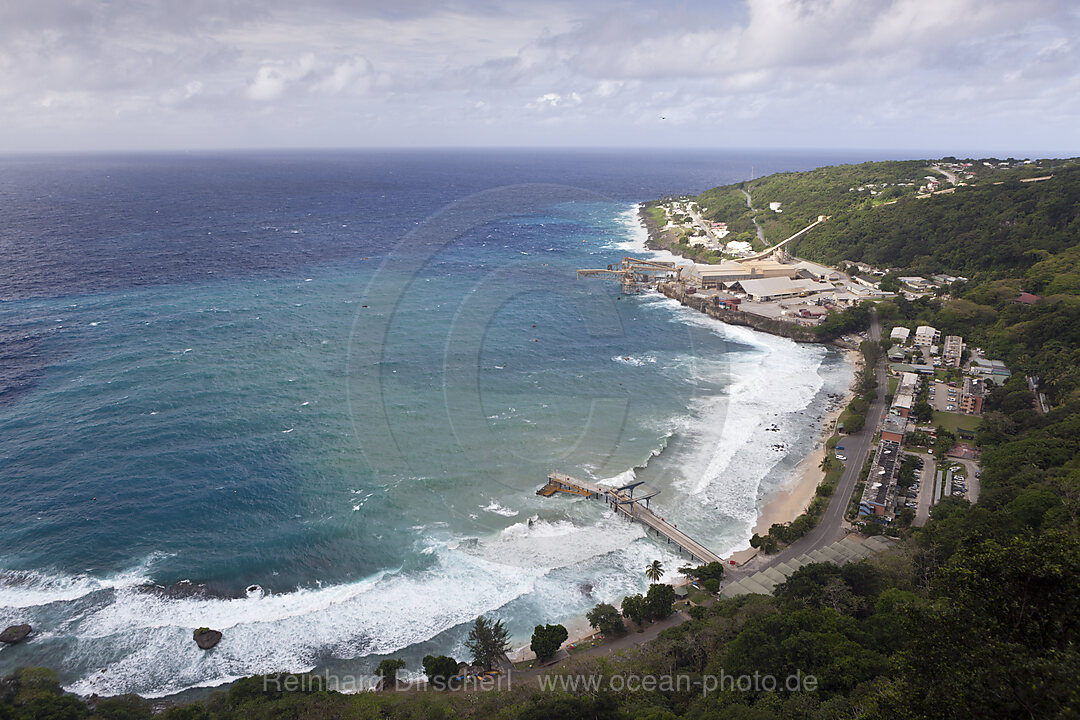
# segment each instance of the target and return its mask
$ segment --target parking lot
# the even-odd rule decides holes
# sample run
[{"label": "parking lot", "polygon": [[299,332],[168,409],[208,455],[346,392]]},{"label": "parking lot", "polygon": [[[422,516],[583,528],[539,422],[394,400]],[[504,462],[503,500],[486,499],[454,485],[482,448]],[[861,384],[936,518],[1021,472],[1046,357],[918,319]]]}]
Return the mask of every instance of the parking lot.
[{"label": "parking lot", "polygon": [[956,387],[951,387],[943,382],[938,382],[931,380],[930,385],[929,402],[935,410],[946,412],[959,412],[959,402],[960,388]]},{"label": "parking lot", "polygon": [[[906,454],[919,458],[923,461],[923,467],[916,474],[916,480],[918,484],[915,501],[916,505],[915,509],[916,514],[912,524],[917,527],[925,525],[929,518],[929,514],[932,503],[936,468],[933,456],[920,452],[911,451]],[[905,504],[910,498],[904,497]]]}]

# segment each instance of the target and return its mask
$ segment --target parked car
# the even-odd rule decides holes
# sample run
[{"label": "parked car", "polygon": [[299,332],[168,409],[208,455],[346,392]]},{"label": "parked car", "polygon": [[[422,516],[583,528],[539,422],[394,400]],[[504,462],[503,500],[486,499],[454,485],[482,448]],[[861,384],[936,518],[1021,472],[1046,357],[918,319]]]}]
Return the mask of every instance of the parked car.
[{"label": "parked car", "polygon": [[842,461],[846,461],[846,456],[838,454],[835,456],[838,460]]}]

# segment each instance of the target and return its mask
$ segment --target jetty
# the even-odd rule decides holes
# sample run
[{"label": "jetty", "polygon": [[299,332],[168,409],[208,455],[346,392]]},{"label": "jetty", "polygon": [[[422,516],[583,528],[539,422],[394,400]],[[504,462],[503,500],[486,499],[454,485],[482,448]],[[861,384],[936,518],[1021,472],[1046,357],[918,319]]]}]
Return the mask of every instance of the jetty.
[{"label": "jetty", "polygon": [[578,278],[587,277],[595,277],[618,280],[622,283],[624,292],[629,293],[636,293],[648,287],[654,286],[659,279],[680,279],[682,271],[685,266],[677,266],[675,262],[647,260],[626,256],[621,263],[609,264],[606,268],[590,269],[578,269],[577,274]]},{"label": "jetty", "polygon": [[659,490],[641,481],[635,481],[620,487],[608,487],[553,471],[548,476],[546,484],[537,491],[538,496],[547,497],[560,493],[604,501],[609,507],[629,520],[640,522],[656,535],[700,563],[723,562],[721,558],[666,520],[650,510],[649,501],[658,494]]}]

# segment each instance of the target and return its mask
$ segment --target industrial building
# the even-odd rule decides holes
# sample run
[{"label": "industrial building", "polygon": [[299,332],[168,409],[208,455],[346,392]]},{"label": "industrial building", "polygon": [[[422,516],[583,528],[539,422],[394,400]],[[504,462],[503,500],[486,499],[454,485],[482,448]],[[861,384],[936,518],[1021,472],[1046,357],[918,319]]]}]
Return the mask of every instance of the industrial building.
[{"label": "industrial building", "polygon": [[718,288],[723,285],[742,280],[774,278],[793,278],[797,272],[795,266],[768,259],[738,262],[730,260],[724,260],[715,264],[693,264],[684,271],[683,277],[701,289]]},{"label": "industrial building", "polygon": [[833,290],[832,286],[807,279],[794,279],[775,277],[774,278],[752,279],[740,280],[724,284],[727,290],[734,292],[742,292],[755,302],[765,302],[806,295]]}]

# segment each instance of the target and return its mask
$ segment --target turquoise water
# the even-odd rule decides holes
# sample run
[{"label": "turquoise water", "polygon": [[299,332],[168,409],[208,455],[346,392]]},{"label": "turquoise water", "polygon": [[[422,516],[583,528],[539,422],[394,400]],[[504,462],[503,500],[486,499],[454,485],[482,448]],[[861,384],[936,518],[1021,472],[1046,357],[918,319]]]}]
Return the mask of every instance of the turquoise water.
[{"label": "turquoise water", "polygon": [[[0,671],[31,663],[57,666],[67,687],[79,693],[162,695],[255,673],[320,668],[364,673],[389,654],[406,659],[411,672],[432,651],[463,657],[466,626],[481,612],[504,617],[521,647],[537,622],[573,622],[590,607],[645,588],[644,566],[658,558],[672,571],[685,562],[596,503],[534,494],[552,469],[610,483],[636,476],[662,489],[653,506],[721,555],[745,546],[762,498],[785,482],[816,439],[826,396],[848,386],[851,370],[837,353],[717,323],[657,295],[624,296],[615,284],[577,279],[574,272],[645,252],[632,187],[610,197],[557,185],[501,184],[420,215],[402,202],[453,177],[449,172],[357,202],[265,194],[192,220],[190,214],[166,224],[187,241],[141,253],[176,275],[144,284],[118,281],[132,243],[148,244],[145,227],[111,235],[110,268],[93,289],[66,279],[67,293],[47,287],[47,272],[0,304],[7,348],[15,348],[23,367],[0,408],[2,487],[9,512],[0,533],[0,621],[33,623],[33,641],[0,650]],[[189,638],[203,624],[224,631],[222,645],[205,654]],[[200,264],[168,265],[172,256],[205,255]]]}]

